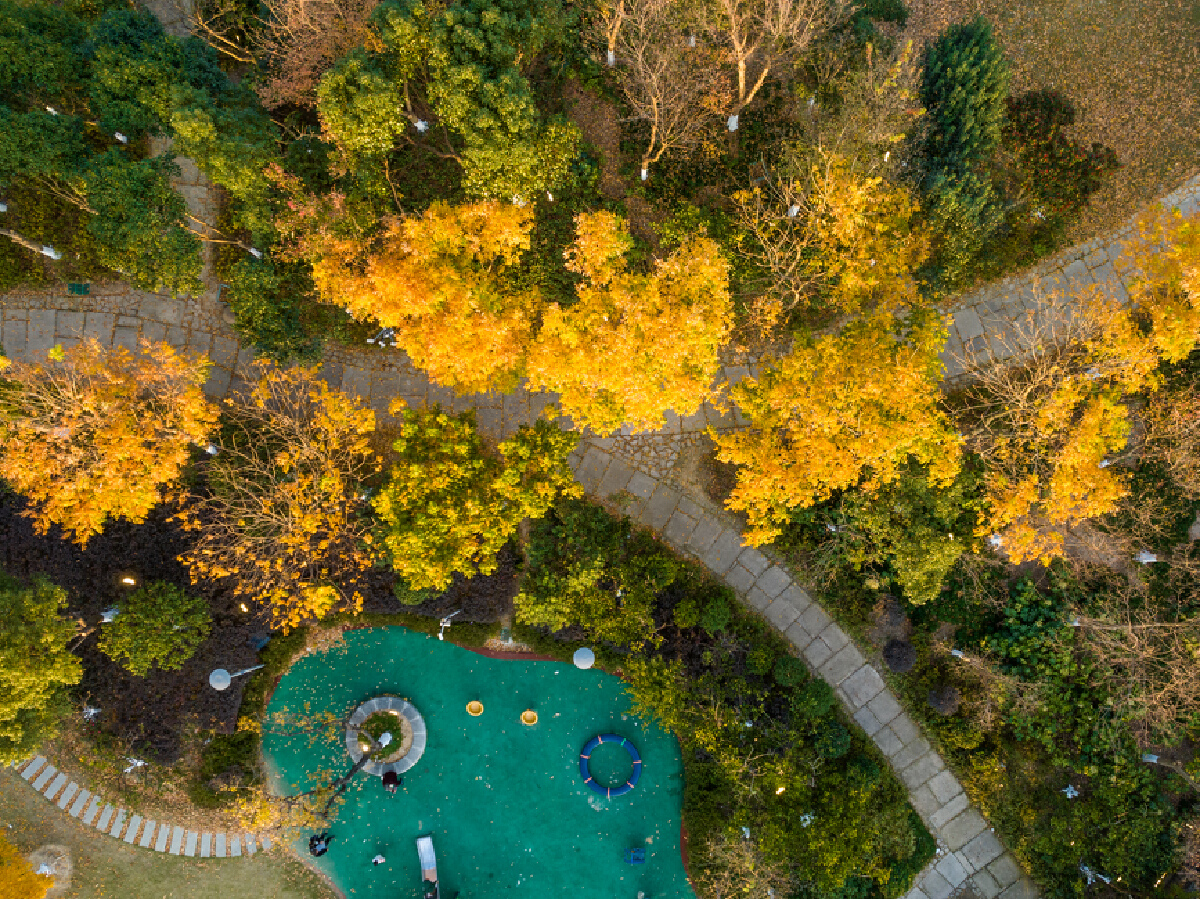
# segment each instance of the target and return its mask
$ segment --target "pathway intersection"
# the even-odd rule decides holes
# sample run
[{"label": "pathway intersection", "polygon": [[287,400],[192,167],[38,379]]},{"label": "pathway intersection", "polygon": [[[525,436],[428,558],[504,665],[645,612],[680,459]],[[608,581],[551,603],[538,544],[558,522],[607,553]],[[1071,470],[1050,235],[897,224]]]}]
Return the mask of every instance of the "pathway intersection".
[{"label": "pathway intersection", "polygon": [[[959,782],[857,646],[770,552],[743,545],[740,523],[680,477],[676,466],[685,447],[701,441],[707,429],[726,430],[747,424],[736,408],[722,414],[707,403],[698,413],[684,418],[671,414],[662,430],[583,439],[571,460],[577,478],[593,498],[622,510],[678,551],[701,562],[783,633],[812,669],[832,685],[844,707],[884,753],[909,792],[911,802],[939,843],[938,855],[922,873],[906,899],[943,899],[974,894],[985,899],[1026,899],[1037,895],[1036,888],[969,800]],[[10,358],[42,358],[56,344],[67,346],[85,337],[134,350],[142,338],[205,354],[214,364],[205,390],[214,400],[246,386],[253,352],[240,344],[216,285],[198,297],[173,298],[109,283],[91,285],[87,296],[69,295],[63,288],[15,292],[0,298],[0,342]],[[1064,305],[1062,290],[1074,283],[1107,283],[1119,296],[1129,284],[1116,265],[1133,224],[1050,258],[1029,273],[991,284],[952,307],[950,338],[943,356],[950,376],[962,374],[961,358],[1010,332],[1015,321],[1032,309]],[[330,347],[320,371],[330,386],[359,397],[382,417],[395,396],[412,406],[437,405],[456,411],[475,409],[479,430],[491,440],[503,440],[542,415],[555,396],[520,389],[511,394],[486,393],[462,397],[429,381],[401,352],[377,347]],[[267,838],[235,834],[201,834],[131,816],[92,796],[38,758],[21,768],[22,776],[71,815],[131,844],[179,854],[224,857],[270,845]],[[208,202],[208,185],[188,160],[181,160],[180,188],[199,213]],[[1160,201],[1189,215],[1200,207],[1200,176]],[[728,358],[720,378],[723,390],[760,370],[760,359]]]}]

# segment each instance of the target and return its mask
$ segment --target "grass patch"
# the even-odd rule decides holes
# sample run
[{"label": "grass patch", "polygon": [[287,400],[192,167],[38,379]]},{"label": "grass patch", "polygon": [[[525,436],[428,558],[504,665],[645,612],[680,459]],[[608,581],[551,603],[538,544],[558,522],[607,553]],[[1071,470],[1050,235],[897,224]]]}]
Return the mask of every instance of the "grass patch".
[{"label": "grass patch", "polygon": [[173,899],[228,899],[232,897],[260,896],[275,899],[333,899],[334,893],[319,876],[294,859],[268,854],[232,859],[207,859],[176,857],[126,845],[79,823],[35,793],[15,772],[0,770],[0,822],[8,827],[8,838],[24,853],[48,843],[65,845],[70,851],[74,867],[71,890],[66,894],[69,899],[98,899],[102,897],[127,897],[134,899],[169,896]]}]

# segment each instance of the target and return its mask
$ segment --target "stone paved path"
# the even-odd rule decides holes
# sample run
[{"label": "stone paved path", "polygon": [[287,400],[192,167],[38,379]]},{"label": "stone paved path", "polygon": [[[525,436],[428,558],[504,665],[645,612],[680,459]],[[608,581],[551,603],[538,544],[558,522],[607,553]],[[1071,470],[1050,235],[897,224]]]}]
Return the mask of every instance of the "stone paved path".
[{"label": "stone paved path", "polygon": [[162,853],[205,858],[232,858],[254,856],[258,851],[270,849],[273,841],[267,836],[242,832],[230,833],[197,832],[164,822],[157,822],[114,805],[70,780],[66,773],[59,771],[42,756],[12,766],[34,789],[71,816],[102,833],[130,844]]}]

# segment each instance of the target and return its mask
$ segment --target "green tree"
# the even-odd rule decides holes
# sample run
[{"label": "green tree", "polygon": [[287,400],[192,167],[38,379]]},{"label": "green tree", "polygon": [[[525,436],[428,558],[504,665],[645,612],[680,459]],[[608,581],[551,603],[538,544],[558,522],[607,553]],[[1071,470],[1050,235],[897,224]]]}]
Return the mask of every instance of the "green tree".
[{"label": "green tree", "polygon": [[[193,37],[183,41],[166,35],[152,14],[115,8],[92,20],[67,7],[0,1],[0,50],[6,63],[0,67],[0,189],[16,184],[36,187],[41,194],[67,201],[81,210],[101,263],[126,275],[137,287],[199,292],[200,243],[213,223],[200,222],[188,213],[184,199],[168,182],[177,171],[170,157],[145,157],[146,137],[172,138],[173,154],[192,158],[204,174],[232,195],[235,222],[265,234],[270,224],[268,185],[261,173],[275,151],[273,125],[255,106],[248,87],[231,83],[218,66],[215,53]],[[3,236],[32,251],[42,252],[36,240],[6,228]]]},{"label": "green tree", "polygon": [[488,454],[475,428],[473,411],[451,416],[436,407],[431,410],[404,410],[400,439],[393,445],[400,458],[392,467],[389,480],[372,502],[380,520],[378,535],[383,555],[411,591],[442,590],[450,585],[454,572],[470,575],[495,571],[496,555],[525,519],[541,518],[559,495],[576,496],[582,492],[566,462],[579,437],[563,432],[544,420],[521,428],[515,437],[499,444],[498,454]]},{"label": "green tree", "polygon": [[145,677],[154,666],[166,671],[180,669],[211,632],[211,616],[204,600],[188,594],[171,584],[163,582],[149,582],[121,604],[118,616],[103,628],[99,640],[100,651],[134,675]]},{"label": "green tree", "polygon": [[68,648],[68,643],[76,634],[76,623],[61,616],[59,611],[66,603],[66,591],[40,578],[27,587],[0,570],[0,764],[11,764],[30,757],[42,742],[55,736],[58,722],[68,707],[67,688],[78,683],[82,675],[81,664]]},{"label": "green tree", "polygon": [[657,628],[652,615],[656,594],[676,580],[676,562],[646,534],[634,531],[628,518],[615,518],[599,507],[582,500],[560,501],[551,514],[536,524],[528,550],[528,566],[521,590],[514,602],[518,622],[557,631],[569,625],[582,625],[597,639],[638,647],[653,639]]},{"label": "green tree", "polygon": [[529,199],[564,182],[579,148],[579,129],[562,117],[544,115],[538,107],[529,71],[564,39],[569,21],[561,2],[534,3],[529,0],[469,0],[440,8],[414,0],[388,0],[377,8],[373,17],[377,39],[370,50],[363,48],[346,55],[324,76],[318,90],[318,109],[325,128],[349,159],[383,157],[402,141],[419,139],[409,125],[428,118],[454,139],[444,149],[462,164],[467,193],[475,198]]}]

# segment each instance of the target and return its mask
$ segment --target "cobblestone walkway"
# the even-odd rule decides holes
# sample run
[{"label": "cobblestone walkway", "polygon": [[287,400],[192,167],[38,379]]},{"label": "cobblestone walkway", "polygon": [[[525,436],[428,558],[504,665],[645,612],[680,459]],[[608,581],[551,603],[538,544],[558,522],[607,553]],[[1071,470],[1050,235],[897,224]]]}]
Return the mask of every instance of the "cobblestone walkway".
[{"label": "cobblestone walkway", "polygon": [[126,843],[162,853],[205,858],[235,858],[254,855],[260,850],[270,849],[273,843],[268,836],[247,833],[199,832],[133,814],[124,808],[113,805],[70,780],[67,774],[58,770],[42,756],[12,766],[23,779],[48,800],[84,824],[115,839],[121,839]]}]

